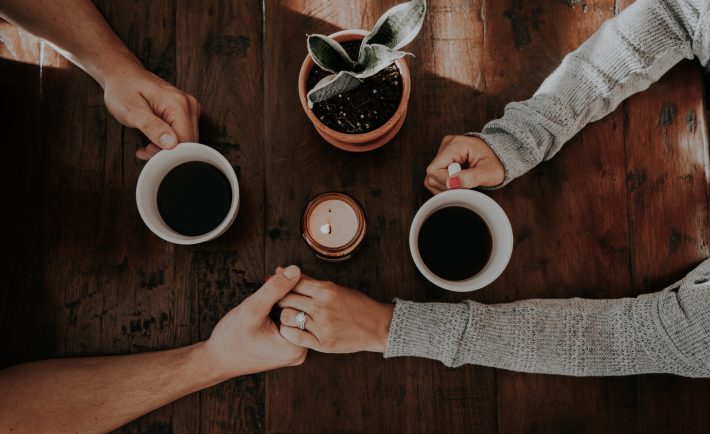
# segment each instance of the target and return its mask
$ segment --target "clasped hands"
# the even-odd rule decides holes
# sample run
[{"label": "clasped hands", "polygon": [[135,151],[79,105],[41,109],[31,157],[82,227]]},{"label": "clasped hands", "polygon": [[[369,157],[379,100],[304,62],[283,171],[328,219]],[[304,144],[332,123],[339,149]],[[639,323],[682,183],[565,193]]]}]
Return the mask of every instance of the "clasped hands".
[{"label": "clasped hands", "polygon": [[[278,268],[275,273],[262,287],[223,317],[216,326],[208,340],[198,345],[199,356],[216,378],[222,380],[234,377],[283,367],[300,365],[305,360],[308,349],[324,352],[345,353],[364,351],[384,352],[393,310],[392,304],[378,302],[357,291],[328,282],[315,280],[302,273],[298,267],[292,265],[284,269]],[[298,310],[307,314],[305,330],[300,330],[295,322]],[[275,305],[282,307],[280,324],[275,323],[269,315]]]}]

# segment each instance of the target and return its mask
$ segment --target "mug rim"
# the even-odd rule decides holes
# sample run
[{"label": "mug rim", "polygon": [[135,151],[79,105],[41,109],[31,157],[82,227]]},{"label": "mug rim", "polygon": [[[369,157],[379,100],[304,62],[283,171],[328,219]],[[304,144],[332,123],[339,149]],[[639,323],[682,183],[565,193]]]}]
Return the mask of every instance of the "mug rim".
[{"label": "mug rim", "polygon": [[[174,149],[161,151],[150,159],[142,169],[136,185],[136,202],[139,213],[144,223],[155,235],[168,242],[181,245],[190,245],[202,243],[216,238],[223,234],[233,223],[238,212],[240,199],[238,179],[231,164],[222,154],[210,147],[199,143],[189,142],[179,143]],[[158,213],[157,216],[163,227],[155,224],[149,214],[142,201],[144,194],[150,194],[145,190],[151,186],[147,179],[151,171],[158,170],[161,164],[166,164],[166,160],[169,167],[165,171],[163,177],[173,169],[182,164],[190,162],[206,162],[213,165],[227,177],[232,191],[232,201],[228,213],[219,225],[205,234],[197,236],[186,236],[171,229]],[[200,159],[195,156],[202,154],[212,158]],[[157,185],[155,189],[157,194]],[[157,200],[157,196],[153,200]]]},{"label": "mug rim", "polygon": [[[511,224],[506,214],[499,204],[485,194],[472,190],[457,189],[444,192],[432,197],[421,206],[415,215],[410,226],[409,239],[410,254],[419,272],[430,282],[444,289],[455,292],[467,292],[481,289],[496,280],[506,268],[512,255],[514,238]],[[423,261],[419,252],[418,241],[419,232],[424,221],[432,214],[440,209],[454,206],[460,206],[469,209],[477,214],[484,220],[491,234],[492,242],[491,256],[484,267],[475,275],[467,279],[459,281],[453,281],[441,278],[429,269]]]}]

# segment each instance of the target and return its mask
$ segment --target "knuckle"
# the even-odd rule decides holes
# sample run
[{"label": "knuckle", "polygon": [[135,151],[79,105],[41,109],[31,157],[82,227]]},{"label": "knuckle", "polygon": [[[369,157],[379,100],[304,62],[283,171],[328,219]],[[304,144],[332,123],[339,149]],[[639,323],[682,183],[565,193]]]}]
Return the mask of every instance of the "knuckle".
[{"label": "knuckle", "polygon": [[132,122],[138,129],[143,130],[149,130],[157,128],[156,122],[149,116],[143,115],[137,113],[132,115]]},{"label": "knuckle", "polygon": [[327,304],[333,301],[335,297],[335,292],[332,287],[328,286],[327,286],[322,289],[320,300],[326,304]]}]

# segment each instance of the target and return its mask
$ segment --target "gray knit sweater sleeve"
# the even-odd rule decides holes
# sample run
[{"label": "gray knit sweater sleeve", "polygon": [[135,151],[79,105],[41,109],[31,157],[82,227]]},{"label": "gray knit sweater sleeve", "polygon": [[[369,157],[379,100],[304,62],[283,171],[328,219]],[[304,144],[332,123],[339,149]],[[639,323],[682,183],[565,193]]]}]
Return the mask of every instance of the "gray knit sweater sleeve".
[{"label": "gray knit sweater sleeve", "polygon": [[564,300],[526,300],[507,304],[485,305],[470,301],[456,304],[434,303],[419,303],[397,300],[390,329],[385,357],[414,356],[439,360],[448,366],[456,367],[465,364],[475,364],[517,371],[578,376],[607,376],[652,373],[668,373],[691,377],[710,377],[710,259],[704,262],[680,282],[660,292],[627,299],[607,300],[570,299]]},{"label": "gray knit sweater sleeve", "polygon": [[616,17],[605,22],[597,32],[575,51],[565,57],[561,64],[543,83],[530,100],[507,104],[503,117],[488,123],[480,133],[469,133],[485,140],[503,163],[506,173],[503,185],[520,176],[542,161],[553,157],[561,147],[588,123],[600,119],[615,109],[619,103],[631,95],[647,88],[681,59],[697,57],[703,65],[707,65],[710,54],[710,2],[703,0],[638,0]]}]

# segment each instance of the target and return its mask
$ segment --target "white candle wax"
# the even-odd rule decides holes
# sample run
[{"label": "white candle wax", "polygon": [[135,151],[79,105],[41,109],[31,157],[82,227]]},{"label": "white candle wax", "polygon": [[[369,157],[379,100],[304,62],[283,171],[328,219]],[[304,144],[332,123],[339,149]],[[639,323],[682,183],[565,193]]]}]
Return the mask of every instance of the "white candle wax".
[{"label": "white candle wax", "polygon": [[318,204],[313,210],[307,223],[312,238],[319,244],[328,248],[336,248],[344,246],[351,242],[357,236],[359,224],[357,214],[353,208],[347,203],[341,200],[335,199],[329,199]]}]

